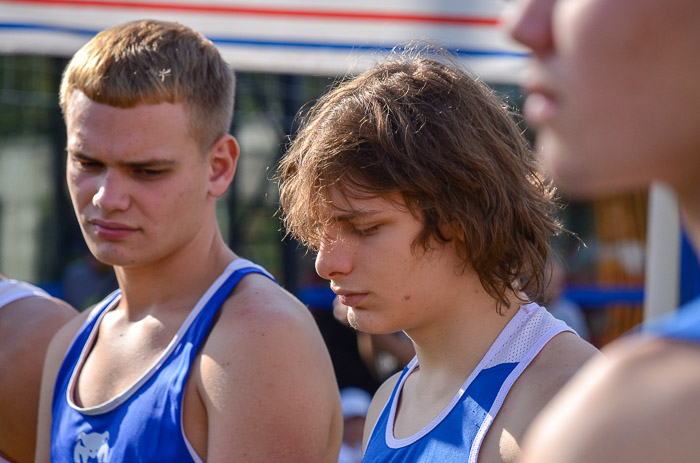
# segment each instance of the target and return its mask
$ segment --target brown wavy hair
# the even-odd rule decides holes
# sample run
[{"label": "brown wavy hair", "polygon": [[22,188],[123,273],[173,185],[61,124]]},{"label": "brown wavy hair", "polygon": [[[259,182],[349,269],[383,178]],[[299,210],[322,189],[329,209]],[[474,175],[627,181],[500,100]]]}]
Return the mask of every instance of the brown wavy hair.
[{"label": "brown wavy hair", "polygon": [[331,191],[338,191],[346,197],[373,198],[399,193],[412,213],[423,218],[424,228],[413,244],[427,250],[432,240],[444,243],[449,241],[441,230],[446,226],[462,235],[455,243],[466,270],[471,269],[477,274],[484,288],[498,303],[499,312],[508,307],[509,294],[535,298],[542,293],[545,284],[543,272],[550,249],[550,237],[561,231],[561,224],[554,218],[557,208],[554,188],[541,177],[540,168],[507,107],[487,86],[469,76],[445,51],[421,48],[395,53],[364,73],[338,84],[312,107],[302,122],[299,132],[279,164],[275,178],[280,188],[280,212],[287,232],[312,249],[318,249]]},{"label": "brown wavy hair", "polygon": [[60,89],[60,104],[64,114],[71,93],[77,89],[96,102],[116,107],[129,108],[139,104],[182,103],[188,108],[190,133],[205,151],[212,143],[229,131],[233,115],[235,77],[233,73],[212,42],[199,33],[178,23],[152,20],[137,20],[104,30],[98,34],[76,52],[64,71]]}]

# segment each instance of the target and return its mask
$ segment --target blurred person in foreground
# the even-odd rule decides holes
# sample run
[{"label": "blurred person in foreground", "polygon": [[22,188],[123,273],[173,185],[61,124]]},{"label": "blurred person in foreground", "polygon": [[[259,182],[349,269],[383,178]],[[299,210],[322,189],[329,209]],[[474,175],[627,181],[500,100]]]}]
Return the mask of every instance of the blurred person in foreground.
[{"label": "blurred person in foreground", "polygon": [[43,362],[49,343],[60,327],[78,314],[74,309],[63,301],[52,297],[41,289],[26,282],[10,279],[0,273],[0,376],[0,463],[9,462],[25,463],[34,461],[34,455],[36,442],[37,414]]},{"label": "blurred person in foreground", "polygon": [[177,23],[146,20],[126,23],[99,33],[75,54],[62,77],[60,99],[67,128],[67,181],[73,205],[88,247],[98,260],[114,266],[120,289],[62,329],[53,340],[44,372],[37,453],[37,461],[172,462],[273,461],[332,462],[337,459],[342,433],[342,413],[328,353],[308,309],[280,287],[263,268],[237,256],[223,241],[215,214],[216,199],[224,194],[233,179],[239,152],[237,141],[229,134],[234,102],[234,75],[213,44],[198,33]]},{"label": "blurred person in foreground", "polygon": [[[537,141],[545,163],[558,186],[577,197],[590,197],[640,189],[658,180],[672,187],[678,195],[686,228],[696,248],[700,245],[700,34],[700,3],[695,0],[565,0],[518,0],[505,18],[512,36],[532,50],[532,66],[523,86],[528,94],[524,116],[538,129]],[[700,298],[681,308],[676,316],[649,325],[643,333],[626,337],[605,348],[609,361],[592,361],[549,406],[537,421],[527,442],[525,461],[530,463],[617,462],[687,462],[700,460],[700,367]]]},{"label": "blurred person in foreground", "polygon": [[389,378],[376,392],[366,420],[364,461],[477,461],[486,462],[517,461],[521,440],[532,418],[596,350],[525,295],[541,293],[550,237],[561,228],[551,216],[555,209],[550,187],[538,178],[539,167],[502,102],[484,85],[468,76],[448,55],[424,47],[396,54],[329,92],[312,108],[278,169],[283,217],[288,231],[317,252],[316,269],[348,308],[348,319],[354,328],[374,334],[404,331],[414,344],[416,356],[402,371]]}]

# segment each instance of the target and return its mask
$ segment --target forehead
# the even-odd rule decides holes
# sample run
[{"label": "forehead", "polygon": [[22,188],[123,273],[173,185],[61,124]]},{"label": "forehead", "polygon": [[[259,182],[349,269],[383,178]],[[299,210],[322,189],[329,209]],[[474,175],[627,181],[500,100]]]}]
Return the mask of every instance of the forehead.
[{"label": "forehead", "polygon": [[394,213],[408,213],[410,212],[402,196],[398,193],[385,194],[371,197],[367,195],[362,196],[346,193],[334,187],[328,191],[319,209],[319,215],[323,221],[329,221],[333,222],[366,218],[383,214]]},{"label": "forehead", "polygon": [[70,94],[65,115],[69,150],[78,150],[90,153],[104,151],[125,153],[130,152],[179,152],[197,148],[194,138],[190,135],[186,108],[180,103],[141,104],[128,108],[121,108],[95,102],[76,89]]},{"label": "forehead", "polygon": [[[565,2],[560,0],[554,2],[553,10],[543,9],[554,15],[556,21],[569,21],[567,27],[555,32],[563,35],[583,33],[596,39],[609,41],[614,46],[616,39],[624,45],[635,46],[643,49],[647,45],[663,45],[668,38],[666,34],[673,36],[679,34],[686,38],[688,47],[697,48],[699,25],[700,3],[696,0],[582,0]],[[595,43],[590,45],[597,52],[603,54],[609,53],[609,49],[600,47]],[[670,46],[666,51],[673,50]]]}]

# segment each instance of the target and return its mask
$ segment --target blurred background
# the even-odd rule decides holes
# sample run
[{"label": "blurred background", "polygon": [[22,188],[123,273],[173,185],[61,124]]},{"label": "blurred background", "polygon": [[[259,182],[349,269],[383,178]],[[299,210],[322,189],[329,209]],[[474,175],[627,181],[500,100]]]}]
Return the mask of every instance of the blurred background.
[{"label": "blurred background", "polygon": [[[408,41],[428,41],[449,49],[477,76],[491,86],[517,114],[524,98],[516,85],[529,56],[502,33],[498,18],[508,1],[499,0],[273,1],[162,1],[0,0],[0,268],[7,276],[36,283],[83,310],[117,286],[111,269],[92,259],[83,242],[64,184],[65,130],[57,99],[60,77],[70,55],[100,30],[132,19],[151,18],[178,21],[202,32],[217,45],[237,74],[236,105],[231,131],[238,139],[243,151],[232,189],[219,203],[219,219],[226,239],[234,251],[267,267],[285,287],[302,298],[316,317],[336,363],[353,356],[359,371],[336,370],[341,386],[358,386],[372,392],[383,375],[402,366],[404,356],[396,354],[393,362],[381,358],[382,340],[364,340],[333,316],[333,295],[313,271],[313,256],[282,235],[278,218],[276,185],[269,180],[290,136],[294,134],[298,114],[341,77],[361,71],[395,46]],[[700,270],[678,223],[674,199],[643,191],[632,194],[582,202],[563,199],[566,206],[561,217],[570,233],[554,239],[558,257],[547,305],[599,348],[641,322],[645,315],[645,285],[648,299],[650,278],[661,281],[669,288],[662,296],[670,308],[700,292]],[[665,256],[650,273],[651,254]],[[520,120],[528,140],[537,135]],[[657,238],[653,247],[649,231],[655,229]]]}]

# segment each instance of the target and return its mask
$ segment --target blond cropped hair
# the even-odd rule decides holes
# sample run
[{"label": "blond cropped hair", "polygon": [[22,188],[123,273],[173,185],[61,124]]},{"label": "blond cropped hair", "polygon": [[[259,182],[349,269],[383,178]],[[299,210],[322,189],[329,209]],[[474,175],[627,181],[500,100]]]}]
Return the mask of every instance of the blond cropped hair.
[{"label": "blond cropped hair", "polygon": [[233,114],[234,96],[234,74],[211,41],[199,33],[178,23],[152,20],[138,20],[107,29],[96,35],[73,56],[63,74],[60,91],[60,105],[65,114],[67,103],[73,91],[78,89],[93,101],[115,107],[128,108],[141,104],[182,103],[188,110],[191,134],[205,150],[216,140],[229,131]]}]

